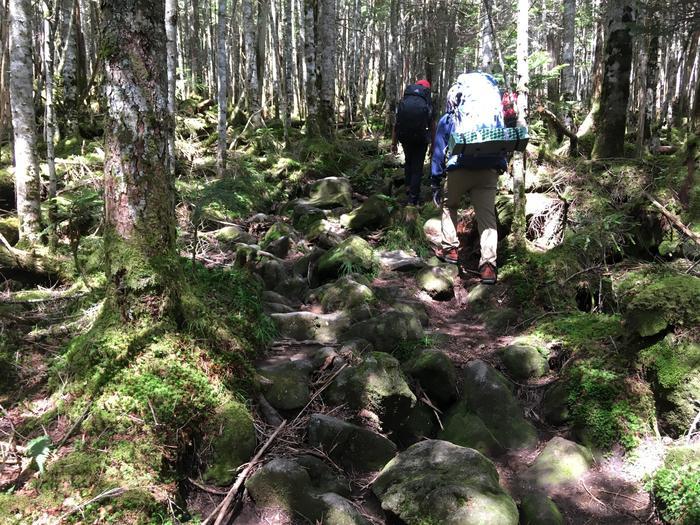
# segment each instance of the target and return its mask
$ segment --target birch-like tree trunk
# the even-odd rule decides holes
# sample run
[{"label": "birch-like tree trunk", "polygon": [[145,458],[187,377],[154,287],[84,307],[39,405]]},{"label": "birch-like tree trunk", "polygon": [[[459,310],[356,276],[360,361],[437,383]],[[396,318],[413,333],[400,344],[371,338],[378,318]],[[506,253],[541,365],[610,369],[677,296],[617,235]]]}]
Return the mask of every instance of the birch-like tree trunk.
[{"label": "birch-like tree trunk", "polygon": [[38,242],[41,230],[40,195],[40,173],[36,155],[36,131],[34,102],[32,45],[31,32],[32,25],[30,0],[10,0],[9,8],[10,30],[10,101],[14,134],[15,180],[17,211],[19,219],[19,237],[31,243]]},{"label": "birch-like tree trunk", "polygon": [[320,130],[323,136],[331,138],[335,135],[335,102],[336,48],[336,0],[322,0],[320,6],[319,21],[321,53],[320,74],[320,100],[319,123]]},{"label": "birch-like tree trunk", "polygon": [[490,21],[484,5],[482,11],[483,14],[482,19],[481,33],[480,50],[480,70],[487,73],[492,73],[493,57],[493,38],[494,38]]},{"label": "birch-like tree trunk", "polygon": [[285,145],[289,148],[289,131],[291,127],[291,117],[294,107],[294,95],[293,72],[294,68],[293,59],[293,54],[294,44],[292,36],[293,12],[292,0],[283,0],[284,18],[283,24],[284,26],[284,49],[283,53],[284,61],[284,135]]},{"label": "birch-like tree trunk", "polygon": [[223,178],[226,172],[227,134],[228,84],[228,67],[226,41],[227,33],[227,0],[218,0],[217,56],[218,114],[218,140],[217,163],[217,172],[219,177]]},{"label": "birch-like tree trunk", "polygon": [[58,69],[62,85],[62,103],[64,111],[64,119],[65,125],[64,134],[77,134],[78,78],[78,54],[75,23],[75,0],[63,0],[61,17],[63,26],[63,39],[61,57]]},{"label": "birch-like tree trunk", "polygon": [[11,117],[9,95],[9,31],[9,0],[0,0],[0,8],[2,12],[2,20],[0,24],[0,142],[6,137],[5,132],[9,130]]},{"label": "birch-like tree trunk", "polygon": [[304,0],[304,6],[305,40],[304,47],[307,77],[306,90],[307,115],[306,120],[306,132],[308,136],[313,137],[319,135],[320,131],[318,117],[318,99],[316,67],[316,20],[318,13],[318,0]]},{"label": "birch-like tree trunk", "polygon": [[200,37],[201,39],[200,8],[199,0],[191,0],[191,16],[192,32],[190,35],[190,56],[192,76],[192,82],[194,93],[200,93],[202,86],[201,46]]},{"label": "birch-like tree trunk", "polygon": [[626,112],[630,88],[630,74],[632,59],[632,40],[630,32],[635,16],[633,7],[629,0],[615,0],[608,5],[608,28],[604,56],[604,70],[599,109],[596,118],[596,137],[593,150],[593,158],[599,158],[623,157],[626,121]]},{"label": "birch-like tree trunk", "polygon": [[398,28],[400,7],[399,6],[399,0],[391,0],[390,7],[390,33],[391,45],[389,46],[390,58],[390,65],[387,77],[387,89],[386,87],[387,100],[386,133],[391,135],[395,122],[395,114],[399,96],[399,71],[400,67],[399,60],[399,26]]},{"label": "birch-like tree trunk", "polygon": [[576,0],[564,0],[563,3],[562,62],[568,65],[562,69],[562,81],[561,85],[562,97],[565,100],[571,100],[575,99],[575,81],[574,68],[575,64],[574,60],[575,40],[575,32]]},{"label": "birch-like tree trunk", "polygon": [[57,185],[54,148],[54,104],[53,100],[54,90],[53,78],[54,74],[54,46],[52,22],[53,13],[51,0],[43,0],[42,4],[43,18],[43,50],[45,85],[44,137],[46,145],[46,157],[49,180],[48,197],[49,202],[48,211],[49,233],[49,245],[51,249],[55,250],[57,243],[56,233],[57,211],[56,201]]},{"label": "birch-like tree trunk", "polygon": [[[256,63],[258,83],[258,92],[257,96],[261,106],[266,108],[265,100],[263,95],[264,91],[266,77],[265,76],[267,57],[266,53],[269,21],[271,8],[271,1],[257,1],[258,7],[257,17],[256,36],[255,44],[256,46]],[[274,69],[270,71],[274,74]]]},{"label": "birch-like tree trunk", "polygon": [[[178,284],[180,273],[175,246],[176,236],[173,180],[170,175],[167,141],[171,131],[167,105],[167,90],[165,16],[165,3],[146,0],[103,0],[102,32],[104,49],[108,50],[105,60],[105,95],[108,109],[105,119],[105,164],[104,168],[106,269],[108,281],[108,304],[117,309],[124,320],[148,313],[181,321],[180,298]],[[158,311],[154,314],[154,298]]]},{"label": "birch-like tree trunk", "polygon": [[[516,53],[518,82],[517,87],[519,111],[523,119],[527,118],[528,108],[529,73],[528,62],[529,51],[528,46],[529,21],[528,17],[529,0],[518,0]],[[513,180],[514,208],[513,231],[518,244],[525,244],[527,226],[526,215],[525,181],[526,167],[526,156],[524,152],[515,152],[513,158]]]},{"label": "birch-like tree trunk", "polygon": [[170,169],[170,175],[174,177],[175,171],[175,143],[174,126],[176,111],[177,68],[177,29],[178,9],[177,0],[165,0],[165,24],[166,40],[167,74],[168,98],[167,106],[169,118],[173,124],[171,132],[168,137],[168,153]]},{"label": "birch-like tree trunk", "polygon": [[261,112],[260,92],[257,66],[256,39],[253,6],[253,0],[242,0],[242,20],[244,28],[244,44],[246,60],[246,89],[247,111],[249,117],[254,126],[258,126],[262,123]]}]

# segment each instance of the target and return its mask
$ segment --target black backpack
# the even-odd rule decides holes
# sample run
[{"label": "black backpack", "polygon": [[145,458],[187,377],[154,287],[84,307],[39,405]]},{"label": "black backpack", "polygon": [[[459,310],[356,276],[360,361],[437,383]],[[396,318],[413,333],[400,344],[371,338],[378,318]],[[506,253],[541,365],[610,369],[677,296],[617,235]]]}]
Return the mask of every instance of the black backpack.
[{"label": "black backpack", "polygon": [[430,142],[430,123],[433,116],[431,93],[429,89],[416,84],[407,85],[404,95],[397,108],[396,115],[396,129],[397,137],[400,142]]}]

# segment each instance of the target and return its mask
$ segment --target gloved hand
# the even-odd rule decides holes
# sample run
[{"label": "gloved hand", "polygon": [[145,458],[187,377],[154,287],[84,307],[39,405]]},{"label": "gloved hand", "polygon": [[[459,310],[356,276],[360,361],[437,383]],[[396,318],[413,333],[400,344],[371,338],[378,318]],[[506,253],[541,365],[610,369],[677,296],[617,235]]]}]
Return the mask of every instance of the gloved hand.
[{"label": "gloved hand", "polygon": [[438,207],[442,207],[442,183],[441,179],[437,178],[431,178],[431,184],[432,196],[434,204]]}]

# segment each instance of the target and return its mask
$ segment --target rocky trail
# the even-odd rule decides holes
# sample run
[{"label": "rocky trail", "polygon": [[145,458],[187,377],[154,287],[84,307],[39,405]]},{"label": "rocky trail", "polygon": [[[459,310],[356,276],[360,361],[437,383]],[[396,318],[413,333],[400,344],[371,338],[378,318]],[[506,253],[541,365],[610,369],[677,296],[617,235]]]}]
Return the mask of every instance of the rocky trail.
[{"label": "rocky trail", "polygon": [[[278,216],[260,214],[207,238],[218,255],[208,257],[211,265],[233,264],[251,269],[264,286],[265,309],[276,323],[278,338],[255,365],[262,394],[256,401],[258,443],[263,443],[284,419],[287,423],[245,484],[245,499],[234,523],[419,524],[614,524],[657,523],[653,503],[643,485],[644,461],[653,461],[654,445],[650,444],[647,458],[625,459],[621,453],[598,455],[577,443],[561,412],[567,407],[556,379],[567,358],[564,348],[554,348],[547,358],[517,338],[528,320],[506,303],[504,285],[483,286],[468,269],[475,266],[470,258],[462,262],[460,269],[415,254],[410,245],[401,250],[387,250],[380,246],[381,231],[397,219],[407,229],[422,230],[429,239],[436,234],[435,218],[424,224],[416,208],[409,207],[391,212],[381,198],[357,195],[345,178],[333,177],[312,182],[305,197],[282,205]],[[194,487],[187,502],[190,512],[209,515],[223,497]]]}]

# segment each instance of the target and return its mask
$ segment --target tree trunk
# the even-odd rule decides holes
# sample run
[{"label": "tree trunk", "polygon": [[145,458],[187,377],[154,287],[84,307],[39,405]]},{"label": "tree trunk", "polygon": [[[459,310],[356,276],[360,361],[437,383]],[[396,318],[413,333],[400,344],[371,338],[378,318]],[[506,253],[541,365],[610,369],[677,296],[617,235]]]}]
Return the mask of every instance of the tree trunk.
[{"label": "tree trunk", "polygon": [[252,0],[242,0],[242,20],[244,28],[244,43],[246,59],[246,89],[247,111],[248,115],[252,123],[257,127],[263,122],[260,114],[261,110],[259,84],[257,65],[257,57],[255,41],[255,29]]},{"label": "tree trunk", "polygon": [[563,33],[562,62],[568,64],[562,71],[562,95],[564,100],[575,100],[575,95],[574,56],[575,32],[576,0],[564,0],[563,5]]},{"label": "tree trunk", "polygon": [[600,99],[600,94],[602,86],[603,71],[604,31],[604,24],[601,17],[596,24],[596,35],[594,56],[591,77],[592,86],[590,99],[591,107],[589,112],[585,118],[578,131],[576,136],[581,137],[594,130],[595,120],[595,116],[598,111]]},{"label": "tree trunk", "polygon": [[335,86],[336,44],[336,0],[322,0],[319,16],[320,43],[322,47],[320,70],[320,101],[319,122],[320,130],[323,136],[331,138],[335,135]]},{"label": "tree trunk", "polygon": [[293,24],[293,11],[292,0],[283,0],[284,4],[284,53],[284,94],[285,98],[284,129],[285,146],[290,147],[289,135],[289,131],[291,127],[291,117],[294,107],[294,95],[293,72],[294,67],[293,60],[293,51],[294,47],[292,26]]},{"label": "tree trunk", "polygon": [[105,117],[105,164],[104,169],[106,270],[108,281],[108,298],[119,311],[124,322],[145,314],[181,319],[181,308],[178,284],[181,272],[177,259],[173,180],[170,175],[167,139],[171,132],[167,104],[166,42],[164,3],[145,0],[103,0],[102,32],[104,49],[108,50],[105,59],[105,94],[109,109]]},{"label": "tree trunk", "polygon": [[76,38],[75,18],[75,4],[74,0],[64,0],[62,17],[65,30],[62,55],[58,70],[61,76],[63,96],[62,99],[64,114],[63,121],[65,122],[63,135],[76,135],[78,132],[77,117],[78,95],[78,54]]},{"label": "tree trunk", "polygon": [[217,51],[218,118],[218,140],[217,163],[217,173],[220,178],[224,177],[226,170],[227,138],[228,80],[228,69],[226,44],[227,28],[227,0],[218,0],[218,23],[217,34],[218,38]]},{"label": "tree trunk", "polygon": [[488,73],[492,73],[493,57],[493,39],[494,37],[488,16],[482,16],[483,21],[481,31],[481,42],[480,46],[481,50],[480,55],[481,59],[480,66],[481,71]]},{"label": "tree trunk", "polygon": [[628,0],[616,0],[609,5],[608,27],[604,59],[604,72],[599,109],[596,119],[596,138],[593,150],[593,158],[598,159],[624,156],[625,127],[626,123],[626,110],[629,97],[630,85],[630,74],[632,59],[632,41],[630,31],[635,18],[633,7]]},{"label": "tree trunk", "polygon": [[[177,0],[165,0],[165,21],[166,43],[167,69],[168,100],[167,104],[169,117],[173,123],[175,122],[176,108],[177,66],[177,27],[178,9]],[[172,129],[168,137],[168,152],[170,171],[171,176],[175,176],[175,140],[174,131],[175,127],[173,124]]]},{"label": "tree trunk", "polygon": [[[517,33],[516,53],[518,84],[518,106],[523,118],[527,118],[528,108],[529,73],[528,64],[528,44],[529,22],[528,18],[529,0],[518,0]],[[526,156],[524,152],[515,152],[513,158],[513,177],[514,209],[513,230],[517,244],[525,245],[527,225],[526,218],[525,176],[526,172]]]},{"label": "tree trunk", "polygon": [[190,35],[190,57],[192,76],[192,82],[193,90],[196,94],[201,92],[202,84],[201,50],[200,35],[201,31],[200,26],[200,13],[199,0],[191,0],[191,16],[192,32]]},{"label": "tree trunk", "polygon": [[305,42],[304,46],[307,76],[306,95],[307,108],[306,129],[307,135],[311,137],[317,136],[320,132],[318,118],[318,97],[316,73],[316,20],[318,12],[318,0],[304,0],[305,16]]},{"label": "tree trunk", "polygon": [[387,97],[386,134],[391,136],[392,131],[395,124],[395,115],[399,94],[399,67],[398,40],[399,30],[398,26],[399,18],[399,0],[391,0],[390,7],[390,35],[391,43],[390,50],[391,56],[389,70],[387,76],[387,84],[386,91]]},{"label": "tree trunk", "polygon": [[643,110],[645,114],[646,123],[644,136],[644,140],[648,143],[649,141],[656,132],[656,118],[657,92],[659,72],[659,35],[656,29],[660,23],[660,17],[658,12],[652,15],[652,24],[648,50],[647,55],[646,104]]},{"label": "tree trunk", "polygon": [[257,98],[261,107],[266,108],[263,97],[263,90],[265,82],[266,48],[266,44],[268,33],[268,22],[271,8],[270,1],[258,1],[257,31],[256,36],[256,63],[258,83],[258,91]]},{"label": "tree trunk", "polygon": [[9,128],[11,119],[10,112],[9,89],[9,72],[8,68],[9,60],[9,0],[1,0],[0,9],[2,9],[2,20],[0,24],[0,143],[1,145],[6,137],[6,132]]},{"label": "tree trunk", "polygon": [[33,69],[31,33],[31,5],[29,0],[10,0],[10,98],[14,136],[15,174],[16,199],[19,222],[19,237],[31,243],[38,242],[41,229],[40,194],[40,173],[36,155],[36,136],[33,81],[32,75]]},{"label": "tree trunk", "polygon": [[51,0],[43,0],[43,50],[45,83],[44,137],[46,145],[46,156],[49,181],[48,199],[49,245],[52,251],[57,247],[56,229],[57,215],[56,199],[57,185],[54,149],[54,105],[53,100],[54,52],[52,21],[52,11]]}]

